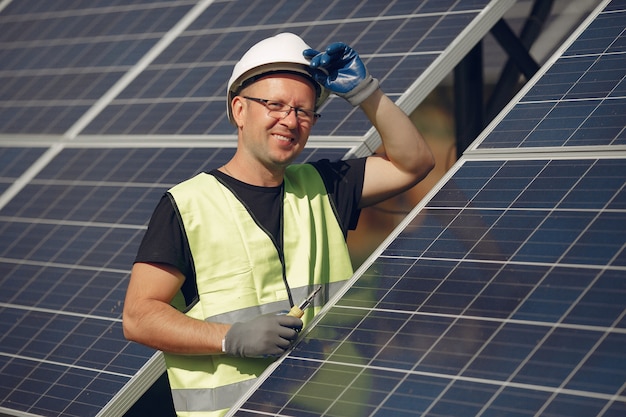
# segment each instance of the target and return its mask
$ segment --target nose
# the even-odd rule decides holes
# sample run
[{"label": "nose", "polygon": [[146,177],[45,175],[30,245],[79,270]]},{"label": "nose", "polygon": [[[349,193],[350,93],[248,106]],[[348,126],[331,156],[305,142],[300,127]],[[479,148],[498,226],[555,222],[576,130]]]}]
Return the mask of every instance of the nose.
[{"label": "nose", "polygon": [[298,120],[296,114],[296,112],[294,108],[289,108],[286,112],[285,110],[285,115],[281,118],[281,122],[287,126],[291,129],[295,128],[298,124]]}]

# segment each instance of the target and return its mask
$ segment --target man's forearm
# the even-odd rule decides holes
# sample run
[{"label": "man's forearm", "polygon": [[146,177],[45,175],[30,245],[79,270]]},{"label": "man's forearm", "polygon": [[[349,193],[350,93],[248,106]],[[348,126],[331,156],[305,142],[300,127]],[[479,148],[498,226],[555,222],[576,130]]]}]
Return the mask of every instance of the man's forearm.
[{"label": "man's forearm", "polygon": [[422,136],[408,116],[379,89],[378,89],[361,104],[361,108],[380,135],[386,156],[399,170],[414,175],[419,182],[434,166],[434,156]]},{"label": "man's forearm", "polygon": [[164,352],[180,354],[217,354],[222,352],[222,341],[230,326],[226,324],[208,322],[191,318],[158,300],[142,301],[143,307],[130,309],[124,315],[124,333],[126,338]]}]

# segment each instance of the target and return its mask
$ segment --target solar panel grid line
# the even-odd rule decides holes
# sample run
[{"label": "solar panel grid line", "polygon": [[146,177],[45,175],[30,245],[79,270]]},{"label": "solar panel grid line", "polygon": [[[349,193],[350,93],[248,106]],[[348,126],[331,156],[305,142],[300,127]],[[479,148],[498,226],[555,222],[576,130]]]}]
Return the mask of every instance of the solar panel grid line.
[{"label": "solar panel grid line", "polygon": [[[615,395],[570,389],[559,387],[555,388],[543,385],[535,384],[528,384],[509,381],[499,381],[491,379],[472,377],[461,375],[448,375],[439,373],[411,370],[402,372],[408,375],[418,375],[447,380],[451,382],[458,381],[464,381],[487,385],[493,385],[502,388],[509,388],[513,387],[528,390],[534,390],[546,392],[552,394],[558,394],[558,393],[605,400],[626,401],[626,396],[617,394]],[[325,363],[357,368],[363,370],[367,368],[375,370],[390,372],[400,372],[394,368],[371,365],[367,366],[351,363],[327,361],[323,361],[313,358],[307,358],[306,360],[312,362]],[[242,408],[241,411],[249,411],[257,413],[278,416],[287,416],[281,412],[275,413],[265,413],[261,410],[249,409]],[[289,359],[298,360],[299,358],[295,357]]]},{"label": "solar panel grid line", "polygon": [[[586,361],[591,358],[592,353],[596,351],[596,350],[604,340],[608,336],[609,332],[605,332],[603,337],[598,339],[592,348],[588,350],[587,354],[582,358],[578,365],[573,368],[568,376],[564,378],[561,384],[558,388],[558,391],[555,391],[551,396],[537,412],[535,415],[539,415],[543,414],[554,399],[556,398],[557,392],[560,394],[562,389],[566,389],[566,386],[572,379]],[[606,400],[614,401],[617,400],[626,401],[626,396],[620,397],[617,391],[612,397]],[[619,320],[623,319],[626,314],[626,310],[624,310],[621,317],[615,321],[615,324],[619,323]]]},{"label": "solar panel grid line", "polygon": [[[122,322],[121,318],[102,316],[91,314],[87,314],[78,312],[74,312],[65,310],[58,310],[33,306],[27,306],[18,304],[10,303],[0,302],[0,307],[5,308],[9,308],[19,310],[38,312],[49,314],[57,314],[69,316],[73,317],[86,318],[97,320],[100,320],[108,322]],[[125,273],[128,271],[116,271]]]},{"label": "solar panel grid line", "polygon": [[[35,148],[54,145],[59,146],[63,149],[108,149],[112,148],[121,149],[127,148],[152,149],[209,148],[221,149],[230,148],[234,150],[236,145],[233,135],[213,135],[207,136],[197,135],[81,135],[70,141],[57,135],[45,135],[34,137],[27,135],[0,135],[0,140],[3,148]],[[312,134],[307,141],[307,148],[314,149],[349,149],[361,144],[362,138],[358,136],[329,136]],[[44,183],[40,180],[33,180],[38,183]]]},{"label": "solar panel grid line", "polygon": [[[626,271],[626,267],[618,265],[611,265],[605,266],[578,264],[565,262],[558,265],[562,267],[571,268],[592,270],[613,271]],[[553,264],[549,262],[508,260],[506,265],[548,267],[553,266]],[[501,265],[503,261],[494,260],[476,259],[472,258],[461,261],[490,265]],[[446,262],[459,262],[460,258],[444,257],[439,257],[421,256],[420,259],[427,261],[435,261],[440,260]],[[382,259],[388,258],[396,260],[403,259],[411,259],[413,258],[400,255],[389,256],[382,254],[377,258]],[[574,212],[578,213],[581,211],[575,210],[562,210],[565,212]],[[518,211],[535,211],[530,209],[519,209]],[[622,214],[622,210],[614,210],[613,212]],[[610,210],[606,212],[611,212]]]},{"label": "solar panel grid line", "polygon": [[[408,316],[411,315],[438,318],[443,318],[453,320],[465,319],[478,322],[492,323],[496,325],[513,324],[522,326],[526,326],[550,328],[555,328],[567,330],[584,331],[596,333],[603,333],[612,332],[620,334],[626,334],[626,328],[613,326],[590,325],[586,324],[561,322],[557,323],[537,320],[494,317],[468,314],[452,314],[436,312],[422,311],[409,311],[397,309],[378,307],[373,309],[351,305],[346,305],[336,304],[336,306],[348,310],[372,311],[399,314]],[[434,260],[436,259],[420,258],[424,260]],[[623,271],[623,268],[617,268],[616,270]],[[311,329],[309,328],[304,335],[306,335]],[[501,262],[491,262],[499,264]],[[448,261],[456,261],[452,259]]]},{"label": "solar panel grid line", "polygon": [[[551,324],[549,332],[546,332],[541,340],[535,342],[535,348],[528,353],[525,360],[521,362],[516,369],[509,376],[505,383],[513,381],[517,375],[517,373],[523,369],[533,355],[537,353],[539,350],[552,334],[552,330],[558,327],[568,312],[572,310],[578,301],[582,299],[585,293],[582,291],[577,300],[572,303],[567,311],[565,311],[560,320]],[[459,375],[464,373],[471,365],[473,360],[481,354],[482,349],[489,345],[498,332],[497,329],[485,342],[482,348],[476,351],[472,360],[469,360],[463,368],[459,370]],[[559,387],[553,393],[551,400],[557,392],[561,393],[567,383],[581,365],[585,359],[584,357],[579,364],[570,372],[570,377],[564,379]],[[482,415],[491,405],[500,393],[501,395],[504,385],[492,395],[490,400],[485,403],[477,415],[478,416]],[[437,404],[451,386],[452,385],[448,385],[431,404],[432,405],[423,412],[426,414]],[[549,405],[550,401],[548,399],[537,413],[538,416]],[[621,316],[616,319],[612,328],[619,323],[626,313],[625,309]],[[590,356],[594,349],[587,351],[586,358]],[[532,292],[529,292],[525,299],[529,299],[532,295]],[[603,339],[599,338],[596,344],[597,347]],[[581,392],[576,395],[587,395],[585,392]],[[465,317],[464,310],[459,317]],[[509,315],[514,316],[516,312],[515,310]],[[480,295],[480,291],[475,297],[476,300]],[[523,300],[519,304],[520,308],[525,300]],[[605,337],[609,332],[603,331]],[[549,271],[543,276],[547,278]],[[539,281],[536,288],[543,282]],[[589,290],[593,282],[588,287]],[[500,328],[502,330],[503,324]]]},{"label": "solar panel grid line", "polygon": [[[56,361],[45,359],[36,359],[29,357],[17,354],[13,354],[1,353],[0,355],[11,358],[16,359],[20,359],[26,361],[35,361],[41,363],[52,365],[60,367],[66,367],[72,369],[84,370],[95,373],[99,373],[101,372],[108,375],[117,376],[125,378],[130,378],[134,375],[130,374],[127,374],[94,368],[72,364]],[[46,393],[41,393],[44,395]]]},{"label": "solar panel grid line", "polygon": [[[113,302],[106,298],[113,296],[112,292],[120,290],[119,285],[127,275],[128,271],[114,268],[85,266],[78,266],[61,263],[23,260],[7,258],[0,258],[3,264],[8,267],[13,266],[15,270],[21,267],[33,267],[27,269],[39,271],[24,281],[24,286],[19,287],[15,285],[11,286],[5,284],[5,293],[2,298],[9,304],[15,307],[21,305],[27,309],[29,305],[35,309],[52,307],[53,304],[58,310],[56,314],[84,314],[87,309],[89,314],[94,314],[95,309],[99,308],[99,303],[106,302],[111,306],[106,310],[110,317],[118,318],[121,305],[121,300]],[[46,302],[45,297],[55,295],[54,290],[61,289],[65,286],[77,287],[76,282],[70,282],[69,274],[76,274],[81,273],[94,273],[85,284],[92,283],[96,280],[100,280],[104,282],[96,282],[92,288],[86,285],[65,296],[68,300],[61,303],[61,297]],[[84,307],[74,303],[79,296],[84,296],[81,291],[98,293],[98,297],[104,298],[95,300],[94,304]],[[54,282],[46,282],[39,275],[44,269],[35,267],[43,267],[48,270],[54,269],[65,272]],[[118,287],[113,283],[100,277],[104,275],[117,277]],[[107,285],[111,285],[102,290]]]},{"label": "solar panel grid line", "polygon": [[[14,410],[0,406],[0,413],[2,412],[6,414],[6,415],[10,415],[18,417],[40,417],[40,416],[33,414],[29,413],[25,413],[9,414],[10,413],[14,413]],[[6,1],[13,1],[11,0],[3,0]]]},{"label": "solar panel grid line", "polygon": [[12,258],[0,257],[0,262],[10,264],[33,266],[47,267],[71,270],[79,270],[93,272],[99,272],[120,273],[127,274],[129,270],[123,270],[123,269],[99,267],[87,265],[78,265],[59,262],[40,261],[28,260],[23,260]]},{"label": "solar panel grid line", "polygon": [[489,159],[498,160],[502,159],[503,153],[511,156],[511,159],[520,160],[528,160],[545,159],[547,154],[553,160],[573,159],[571,158],[584,159],[589,159],[617,157],[618,158],[622,157],[626,151],[626,145],[600,145],[596,146],[570,146],[566,148],[557,147],[525,148],[506,148],[506,152],[501,148],[478,148],[470,152],[466,151],[463,157],[466,160],[485,160]]},{"label": "solar panel grid line", "polygon": [[[90,36],[81,36],[43,40],[31,40],[25,41],[13,40],[9,42],[0,42],[0,46],[5,50],[48,48],[63,46],[81,45],[93,43],[94,44],[110,44],[106,47],[111,49],[111,44],[117,42],[131,41],[154,40],[162,38],[160,33],[138,33],[136,34],[98,35]],[[0,72],[3,75],[17,75],[21,76],[32,75],[42,75],[72,73],[95,72],[109,72],[121,70],[127,70],[132,66],[119,64],[107,67],[95,66],[80,66],[79,64],[89,51],[84,49],[81,53],[74,56],[72,61],[66,62],[67,67],[60,67],[54,64],[44,68],[3,68]]]}]

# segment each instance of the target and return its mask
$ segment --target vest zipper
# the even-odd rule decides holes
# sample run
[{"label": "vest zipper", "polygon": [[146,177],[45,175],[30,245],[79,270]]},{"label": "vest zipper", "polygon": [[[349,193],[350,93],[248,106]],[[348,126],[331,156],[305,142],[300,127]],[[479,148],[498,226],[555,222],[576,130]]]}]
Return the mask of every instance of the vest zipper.
[{"label": "vest zipper", "polygon": [[280,212],[279,235],[282,242],[277,242],[272,235],[258,220],[250,208],[237,194],[233,188],[218,176],[213,176],[224,186],[231,191],[236,198],[245,208],[255,223],[271,240],[277,252],[281,265],[282,277],[288,297],[290,308],[295,305],[289,284],[288,283],[286,273],[286,266],[283,247],[284,243],[284,214],[283,216],[285,201],[285,187],[283,181],[282,190],[282,203],[280,206]]}]

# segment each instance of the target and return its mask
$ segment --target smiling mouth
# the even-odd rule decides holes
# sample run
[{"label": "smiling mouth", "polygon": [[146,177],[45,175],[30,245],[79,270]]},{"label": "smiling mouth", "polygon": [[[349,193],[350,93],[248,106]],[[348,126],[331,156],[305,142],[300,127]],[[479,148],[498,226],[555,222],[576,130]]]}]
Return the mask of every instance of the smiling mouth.
[{"label": "smiling mouth", "polygon": [[281,141],[285,142],[289,142],[290,143],[294,141],[294,138],[287,137],[279,134],[274,134],[274,137]]}]

